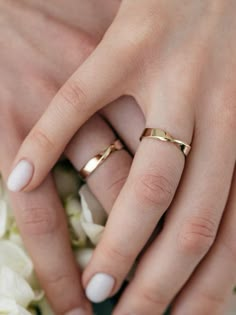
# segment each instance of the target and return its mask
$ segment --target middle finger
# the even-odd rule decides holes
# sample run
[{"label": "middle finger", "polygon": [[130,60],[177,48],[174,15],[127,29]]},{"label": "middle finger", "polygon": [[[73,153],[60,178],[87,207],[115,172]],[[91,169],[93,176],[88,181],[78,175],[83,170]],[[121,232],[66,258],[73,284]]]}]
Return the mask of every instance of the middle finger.
[{"label": "middle finger", "polygon": [[[102,238],[94,253],[93,258],[84,273],[83,278],[84,285],[86,286],[86,293],[90,300],[94,302],[99,302],[106,298],[117,291],[137,256],[144,246],[154,230],[157,223],[168,207],[174,195],[181,176],[184,164],[184,159],[183,155],[176,146],[171,143],[156,141],[152,139],[148,139],[141,144],[135,156],[134,161],[129,176],[116,201],[110,215]],[[191,136],[191,131],[187,130],[187,134],[181,136],[182,132],[177,123],[173,123],[176,129],[175,134],[181,139],[188,141]],[[156,122],[157,125],[167,125],[167,121],[161,121],[161,117],[157,117]],[[101,294],[102,290],[109,295]],[[111,290],[108,293],[108,285]]]}]

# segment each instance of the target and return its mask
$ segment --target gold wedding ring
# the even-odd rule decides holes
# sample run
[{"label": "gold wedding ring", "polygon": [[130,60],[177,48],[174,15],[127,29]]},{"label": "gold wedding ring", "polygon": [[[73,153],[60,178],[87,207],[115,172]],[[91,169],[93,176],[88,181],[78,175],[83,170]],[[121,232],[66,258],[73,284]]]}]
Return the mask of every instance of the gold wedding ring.
[{"label": "gold wedding ring", "polygon": [[122,150],[125,147],[119,139],[116,139],[116,140],[101,152],[92,158],[80,169],[79,174],[84,180],[96,170],[112,153],[116,151]]},{"label": "gold wedding ring", "polygon": [[170,134],[163,130],[158,128],[145,128],[140,138],[141,141],[144,137],[156,139],[167,142],[170,142],[176,145],[181,151],[184,155],[186,157],[189,153],[191,149],[191,146],[184,142],[174,138]]}]

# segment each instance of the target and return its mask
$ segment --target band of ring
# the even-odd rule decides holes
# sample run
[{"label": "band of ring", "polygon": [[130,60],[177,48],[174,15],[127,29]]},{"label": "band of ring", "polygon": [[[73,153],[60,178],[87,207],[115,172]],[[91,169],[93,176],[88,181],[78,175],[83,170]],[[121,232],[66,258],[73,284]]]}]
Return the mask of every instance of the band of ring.
[{"label": "band of ring", "polygon": [[181,151],[184,155],[186,157],[189,153],[191,149],[191,146],[188,144],[180,140],[173,138],[170,134],[163,130],[158,128],[145,128],[140,138],[141,141],[144,137],[157,139],[162,141],[169,142],[170,142],[176,145]]},{"label": "band of ring", "polygon": [[106,149],[99,153],[88,161],[84,166],[80,169],[79,174],[84,180],[96,170],[112,153],[116,151],[122,150],[125,147],[119,139],[116,139],[113,143],[109,145]]}]

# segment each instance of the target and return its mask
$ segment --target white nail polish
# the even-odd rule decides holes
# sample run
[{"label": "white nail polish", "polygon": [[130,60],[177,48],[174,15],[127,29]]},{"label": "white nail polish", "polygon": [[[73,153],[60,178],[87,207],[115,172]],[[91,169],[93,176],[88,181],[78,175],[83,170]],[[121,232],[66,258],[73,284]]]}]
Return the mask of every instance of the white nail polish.
[{"label": "white nail polish", "polygon": [[33,166],[32,164],[25,160],[21,160],[16,166],[11,173],[9,177],[7,182],[7,186],[10,191],[17,192],[21,191],[29,182],[32,177],[33,173]]},{"label": "white nail polish", "polygon": [[65,315],[87,315],[87,314],[84,309],[78,308],[76,309],[75,309],[71,311],[66,313]]},{"label": "white nail polish", "polygon": [[86,290],[86,295],[89,300],[95,303],[98,303],[103,301],[109,297],[115,283],[115,279],[109,275],[108,275],[104,273],[97,273],[96,275],[92,277],[92,278],[88,284]]}]

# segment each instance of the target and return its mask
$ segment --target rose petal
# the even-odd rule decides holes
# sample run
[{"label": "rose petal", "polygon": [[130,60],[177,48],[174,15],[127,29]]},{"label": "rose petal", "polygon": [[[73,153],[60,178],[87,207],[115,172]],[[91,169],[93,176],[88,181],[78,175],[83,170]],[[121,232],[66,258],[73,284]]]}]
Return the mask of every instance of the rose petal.
[{"label": "rose petal", "polygon": [[99,242],[101,238],[102,234],[104,230],[104,226],[99,225],[91,223],[84,222],[82,221],[81,223],[84,230],[86,234],[92,243],[96,246]]},{"label": "rose petal", "polygon": [[26,309],[19,305],[13,300],[8,298],[2,297],[0,295],[0,314],[9,315],[31,315],[31,313],[26,310]]},{"label": "rose petal", "polygon": [[78,198],[74,197],[68,197],[65,202],[65,206],[66,212],[69,217],[72,216],[80,216],[80,215],[82,212],[82,208]]},{"label": "rose petal", "polygon": [[27,308],[30,303],[32,302],[35,297],[33,290],[23,277],[18,274],[14,271],[6,266],[5,266],[1,268],[0,273],[0,296],[1,296],[13,299],[15,302],[23,307]]},{"label": "rose petal", "polygon": [[84,270],[88,264],[91,258],[94,251],[95,250],[90,248],[86,248],[84,249],[80,249],[75,252],[76,260],[78,263],[81,269]]},{"label": "rose petal", "polygon": [[100,204],[94,196],[90,190],[87,185],[83,185],[80,190],[79,194],[81,198],[82,211],[86,222],[94,223],[100,225],[105,225],[107,215],[106,213]]},{"label": "rose petal", "polygon": [[47,300],[45,298],[36,305],[39,307],[41,313],[39,314],[44,315],[55,315],[55,314],[52,310]]},{"label": "rose petal", "polygon": [[25,278],[29,278],[33,271],[33,266],[32,262],[23,249],[17,245],[7,240],[0,240],[0,268],[4,266],[7,266],[20,275]]}]

